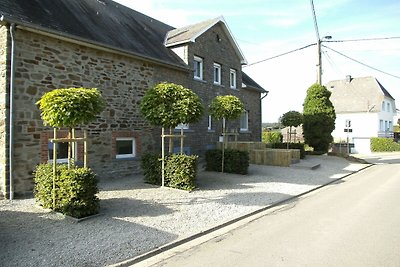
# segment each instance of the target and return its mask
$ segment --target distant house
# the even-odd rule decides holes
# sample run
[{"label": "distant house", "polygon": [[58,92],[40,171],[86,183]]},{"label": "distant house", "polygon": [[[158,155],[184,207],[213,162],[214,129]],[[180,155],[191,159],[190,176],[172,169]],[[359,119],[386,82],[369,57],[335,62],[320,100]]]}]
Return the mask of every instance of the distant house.
[{"label": "distant house", "polygon": [[[88,126],[90,142],[89,147],[89,165],[99,175],[106,178],[116,178],[121,175],[140,173],[140,156],[147,152],[160,151],[160,130],[150,126],[139,113],[139,104],[146,91],[157,83],[165,81],[177,83],[189,88],[199,95],[206,107],[215,96],[231,94],[237,96],[244,102],[246,110],[241,119],[230,123],[230,127],[239,133],[238,140],[261,141],[261,96],[267,92],[242,71],[242,65],[246,64],[245,58],[223,18],[217,18],[179,29],[173,27],[110,0],[0,0],[0,193],[0,197],[13,192],[20,195],[32,193],[33,184],[33,170],[37,164],[50,161],[49,140],[53,137],[52,129],[43,125],[36,103],[44,93],[56,88],[75,87],[94,87],[100,90],[108,105],[95,122]],[[206,113],[198,124],[183,126],[188,137],[185,141],[185,151],[202,155],[206,149],[214,147],[219,138],[221,124]],[[60,143],[58,150],[62,159],[67,145]],[[78,147],[77,157],[81,159],[82,147]],[[60,136],[65,135],[67,131],[61,131]]]},{"label": "distant house", "polygon": [[331,81],[326,86],[332,93],[330,99],[335,108],[337,118],[335,124],[335,129],[332,134],[336,142],[349,142],[354,144],[353,153],[366,153],[370,152],[370,137],[384,137],[393,138],[393,126],[397,123],[393,120],[396,115],[396,109],[395,100],[379,81],[373,77],[352,78],[351,76],[347,76],[344,80]]}]

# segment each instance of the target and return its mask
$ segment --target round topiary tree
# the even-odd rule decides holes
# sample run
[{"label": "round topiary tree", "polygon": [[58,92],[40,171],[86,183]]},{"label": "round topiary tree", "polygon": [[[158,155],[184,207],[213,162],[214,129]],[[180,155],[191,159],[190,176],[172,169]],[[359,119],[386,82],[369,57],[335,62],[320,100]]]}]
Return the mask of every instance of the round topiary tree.
[{"label": "round topiary tree", "polygon": [[87,124],[96,118],[96,116],[105,108],[105,103],[99,91],[95,88],[88,89],[86,88],[67,88],[65,89],[56,89],[43,95],[41,99],[36,103],[41,111],[41,116],[44,124],[56,128],[66,127],[71,128],[81,124]]},{"label": "round topiary tree", "polygon": [[[99,199],[94,195],[98,192],[96,176],[86,166],[86,155],[84,161],[84,168],[70,168],[71,150],[74,151],[74,145],[76,140],[74,134],[74,127],[82,124],[86,124],[95,119],[98,114],[104,109],[105,103],[99,91],[95,88],[88,89],[84,88],[67,88],[63,89],[57,89],[44,94],[40,100],[36,103],[41,111],[41,115],[44,125],[48,125],[54,127],[53,151],[52,186],[51,191],[48,181],[50,166],[38,165],[35,175],[35,196],[39,203],[46,207],[46,200],[51,192],[52,198],[52,208],[75,217],[81,217],[96,214],[99,208]],[[68,168],[62,165],[57,172],[56,142],[68,142]],[[69,138],[63,140],[57,139],[56,132],[56,128],[61,128],[68,127],[69,131]],[[56,183],[59,187],[56,193]],[[56,204],[56,197],[58,201]]]},{"label": "round topiary tree", "polygon": [[[140,110],[145,119],[155,126],[162,126],[162,179],[161,183],[164,187],[165,160],[164,141],[165,136],[164,131],[165,127],[170,128],[170,133],[169,137],[170,145],[170,152],[172,152],[172,129],[181,124],[195,123],[201,119],[204,109],[200,99],[193,91],[180,85],[172,83],[163,82],[158,84],[149,90],[147,92],[141,101]],[[183,141],[181,141],[181,152],[183,145]],[[181,131],[181,139],[183,135]]]},{"label": "round topiary tree", "polygon": [[211,116],[218,120],[223,118],[223,127],[222,132],[223,136],[222,157],[222,172],[224,172],[224,155],[226,131],[226,120],[238,119],[244,111],[244,105],[241,100],[237,97],[232,95],[225,95],[223,96],[218,96],[213,99],[209,107],[209,112]]},{"label": "round topiary tree", "polygon": [[329,145],[333,140],[331,133],[335,128],[335,122],[336,116],[334,107],[330,99],[331,92],[324,86],[318,84],[314,84],[307,90],[307,94],[303,106],[303,133],[305,141],[307,144],[314,148],[314,151],[325,153],[328,151]]},{"label": "round topiary tree", "polygon": [[281,122],[283,126],[288,127],[289,127],[289,138],[287,146],[288,146],[289,149],[289,143],[291,142],[292,128],[293,127],[297,127],[303,123],[303,116],[300,112],[296,111],[290,111],[285,113],[284,113],[281,118]]}]

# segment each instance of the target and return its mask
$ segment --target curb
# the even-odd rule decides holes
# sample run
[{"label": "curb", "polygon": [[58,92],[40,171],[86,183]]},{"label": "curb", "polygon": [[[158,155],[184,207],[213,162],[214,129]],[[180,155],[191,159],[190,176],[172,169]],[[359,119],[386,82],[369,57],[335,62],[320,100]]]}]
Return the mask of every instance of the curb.
[{"label": "curb", "polygon": [[206,230],[181,239],[176,240],[145,253],[119,263],[108,265],[111,267],[120,267],[131,266],[153,257],[171,249],[216,231],[248,218],[291,201],[299,198],[310,193],[337,182],[343,179],[366,169],[376,164],[368,164],[367,166],[362,168],[358,170],[347,174],[342,177],[333,180],[329,182],[297,195],[292,196],[288,198],[281,200],[259,209],[226,222]]}]

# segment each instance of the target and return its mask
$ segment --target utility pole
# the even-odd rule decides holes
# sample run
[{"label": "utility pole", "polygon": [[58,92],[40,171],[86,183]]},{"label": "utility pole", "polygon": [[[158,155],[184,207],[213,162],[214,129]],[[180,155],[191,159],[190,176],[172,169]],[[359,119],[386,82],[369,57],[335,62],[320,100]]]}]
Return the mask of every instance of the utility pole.
[{"label": "utility pole", "polygon": [[318,62],[317,67],[317,83],[321,85],[322,85],[322,52],[321,47],[322,43],[325,39],[327,40],[332,39],[332,36],[324,36],[322,39],[318,38],[317,43]]}]

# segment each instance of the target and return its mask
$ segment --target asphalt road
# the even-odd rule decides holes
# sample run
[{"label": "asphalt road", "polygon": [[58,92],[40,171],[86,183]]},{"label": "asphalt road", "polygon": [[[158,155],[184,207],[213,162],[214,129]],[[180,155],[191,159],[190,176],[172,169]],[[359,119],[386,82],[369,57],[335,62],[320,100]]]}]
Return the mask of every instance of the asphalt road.
[{"label": "asphalt road", "polygon": [[322,266],[400,266],[400,164],[374,165],[359,173],[352,175],[340,182],[324,188],[288,204],[266,213],[260,218],[200,244],[194,245],[187,244],[173,251],[169,251],[168,255],[160,254],[149,262],[138,263],[142,266]]}]

